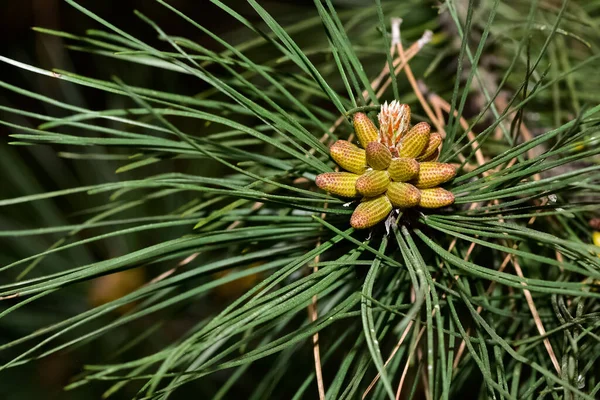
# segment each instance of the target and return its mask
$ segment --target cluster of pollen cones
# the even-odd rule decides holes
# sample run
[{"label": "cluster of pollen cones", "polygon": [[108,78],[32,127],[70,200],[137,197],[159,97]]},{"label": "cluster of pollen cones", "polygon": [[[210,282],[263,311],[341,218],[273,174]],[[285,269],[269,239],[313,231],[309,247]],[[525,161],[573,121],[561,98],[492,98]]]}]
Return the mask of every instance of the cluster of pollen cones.
[{"label": "cluster of pollen cones", "polygon": [[393,208],[404,209],[415,207],[430,208],[438,208],[450,205],[455,201],[452,193],[437,186],[452,179],[456,173],[454,165],[436,162],[442,138],[439,133],[430,133],[430,126],[424,122],[410,126],[410,109],[408,105],[394,101],[382,106],[378,117],[380,129],[363,113],[355,113],[353,121],[356,135],[363,149],[346,140],[339,140],[330,147],[331,158],[346,172],[323,173],[317,176],[316,183],[318,187],[338,196],[349,198],[362,197],[361,201],[353,213],[350,221],[353,228],[360,229],[372,227],[387,217]]}]

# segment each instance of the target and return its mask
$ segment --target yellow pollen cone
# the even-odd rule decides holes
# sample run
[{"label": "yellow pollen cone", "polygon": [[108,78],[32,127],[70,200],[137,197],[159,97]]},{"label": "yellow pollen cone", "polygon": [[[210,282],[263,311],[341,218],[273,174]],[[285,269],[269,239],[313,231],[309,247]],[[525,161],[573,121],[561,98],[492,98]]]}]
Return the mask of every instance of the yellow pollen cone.
[{"label": "yellow pollen cone", "polygon": [[357,179],[356,184],[356,190],[364,196],[369,197],[375,196],[385,192],[390,182],[389,173],[386,171],[371,170],[362,175]]},{"label": "yellow pollen cone", "polygon": [[454,195],[450,192],[442,188],[437,187],[437,188],[424,189],[420,190],[421,194],[421,197],[419,202],[419,206],[425,208],[438,208],[450,205],[454,202]]},{"label": "yellow pollen cone", "polygon": [[439,147],[442,142],[442,137],[439,133],[435,132],[430,134],[429,142],[426,147],[423,151],[418,158],[419,161],[424,161],[428,159],[437,151]]},{"label": "yellow pollen cone", "polygon": [[411,158],[397,158],[392,160],[388,169],[389,174],[392,180],[396,182],[405,182],[414,178],[419,172],[419,163],[415,159]]},{"label": "yellow pollen cone", "polygon": [[388,198],[384,195],[381,195],[376,197],[363,200],[358,206],[353,213],[350,222],[352,227],[356,229],[363,229],[371,227],[375,225],[387,217],[392,210],[392,205]]},{"label": "yellow pollen cone", "polygon": [[356,183],[359,177],[359,175],[346,172],[332,172],[328,173],[324,173],[317,176],[315,181],[318,187],[331,193],[343,197],[357,197],[358,193],[356,189]]},{"label": "yellow pollen cone", "polygon": [[364,150],[349,142],[344,140],[338,140],[331,146],[330,151],[331,156],[338,165],[345,170],[358,174],[362,174],[366,168],[366,154]]},{"label": "yellow pollen cone", "polygon": [[430,126],[424,122],[420,122],[411,128],[407,134],[399,141],[398,146],[399,157],[404,157],[415,158],[421,154],[427,146],[429,142],[430,132]]},{"label": "yellow pollen cone", "polygon": [[439,149],[436,149],[432,154],[425,158],[418,157],[420,158],[417,159],[421,162],[434,162],[438,160],[440,153]]},{"label": "yellow pollen cone", "polygon": [[456,170],[454,166],[450,164],[434,162],[422,162],[420,165],[420,169],[418,175],[412,183],[418,188],[421,189],[432,188],[450,180],[456,175]]},{"label": "yellow pollen cone", "polygon": [[367,145],[366,150],[366,159],[369,166],[376,170],[383,170],[388,168],[392,159],[392,155],[388,147],[381,143],[377,142],[372,142]]},{"label": "yellow pollen cone", "polygon": [[421,197],[420,192],[417,188],[410,184],[406,183],[396,182],[391,182],[387,189],[386,195],[394,207],[403,208],[407,208],[414,207],[418,205]]},{"label": "yellow pollen cone", "polygon": [[366,114],[362,113],[355,113],[353,119],[354,128],[358,139],[362,147],[365,148],[369,143],[373,141],[377,141],[378,137],[378,132],[377,128],[373,122],[369,118]]}]

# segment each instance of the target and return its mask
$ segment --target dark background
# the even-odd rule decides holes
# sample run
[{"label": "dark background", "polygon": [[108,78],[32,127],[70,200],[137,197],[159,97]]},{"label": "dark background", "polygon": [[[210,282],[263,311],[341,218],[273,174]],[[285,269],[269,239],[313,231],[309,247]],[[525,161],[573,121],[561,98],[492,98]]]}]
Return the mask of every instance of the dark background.
[{"label": "dark background", "polygon": [[[101,29],[100,25],[61,0],[0,0],[0,55],[48,70],[57,68],[100,79],[110,80],[114,74],[130,84],[156,88],[176,93],[196,93],[203,89],[196,79],[194,87],[177,74],[150,68],[136,68],[129,63],[65,49],[66,40],[32,31],[32,27],[36,26],[83,35],[87,29]],[[62,160],[52,146],[12,146],[10,135],[15,130],[0,125],[0,199],[118,180],[114,173],[119,163],[103,162],[86,166],[83,161]],[[105,355],[115,350],[123,331],[114,331],[111,335],[76,349],[56,354],[29,364],[0,372],[0,400],[52,399],[98,399],[110,385],[93,384],[67,392],[61,391],[86,364],[102,362]],[[220,51],[209,38],[152,0],[79,0],[80,4],[144,41],[156,43],[155,31],[133,15],[133,10],[139,10],[172,35],[184,36],[206,47]],[[0,321],[0,345],[30,333],[39,327],[89,309],[85,301],[89,285],[76,285],[61,297],[50,297],[41,304],[25,309],[9,322]],[[97,109],[119,106],[114,99],[96,90],[80,87],[5,64],[0,62],[1,81],[69,103]],[[67,199],[14,207],[0,215],[0,226],[4,229],[32,228],[38,226],[55,226],[66,222],[59,216],[68,215],[80,208],[103,204],[101,198],[74,196]],[[238,25],[206,0],[169,0],[171,4],[204,26],[232,43],[248,39],[239,35]],[[47,248],[61,236],[51,238],[0,239],[0,264],[4,265]],[[313,12],[313,2],[308,0],[260,1],[283,25],[295,22],[299,12]],[[156,335],[155,348],[146,347],[145,351],[155,351],[176,338],[199,319],[200,311],[188,309],[184,316],[176,319]],[[0,104],[42,114],[61,115],[64,111],[0,88]],[[229,372],[222,372],[179,390],[173,399],[203,398],[216,391],[229,376]],[[91,247],[93,259],[100,260],[158,241],[159,237],[143,237],[132,243],[117,241]],[[270,361],[256,362],[246,376],[229,394],[227,398],[246,398],[260,380]],[[257,18],[245,1],[234,0],[224,2],[254,22]],[[0,110],[0,119],[34,127],[39,121],[16,117]],[[0,365],[10,360],[27,347],[0,353]],[[129,399],[137,392],[134,385],[111,398]],[[128,334],[140,334],[151,321],[142,321],[136,326],[128,328]],[[3,302],[0,311],[15,303]],[[298,364],[298,368],[307,371],[312,367]],[[181,170],[187,167],[180,164],[173,169]],[[12,278],[4,275],[0,283]],[[78,259],[74,253],[71,260]]]}]

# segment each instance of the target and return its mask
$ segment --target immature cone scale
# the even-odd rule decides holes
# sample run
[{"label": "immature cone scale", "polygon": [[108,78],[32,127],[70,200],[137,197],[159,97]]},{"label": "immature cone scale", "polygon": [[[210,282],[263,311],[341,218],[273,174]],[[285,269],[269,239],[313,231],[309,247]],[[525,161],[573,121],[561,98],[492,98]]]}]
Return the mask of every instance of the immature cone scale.
[{"label": "immature cone scale", "polygon": [[364,196],[353,213],[350,222],[355,229],[362,229],[372,227],[386,218],[393,208],[406,209],[416,207],[431,209],[448,206],[454,202],[454,194],[437,186],[452,179],[456,173],[455,167],[450,164],[436,162],[439,156],[442,139],[440,133],[430,133],[430,126],[424,121],[410,127],[410,108],[406,105],[394,101],[383,105],[379,114],[380,129],[363,113],[354,114],[353,121],[357,138],[363,149],[345,140],[340,140],[333,144],[330,150],[331,156],[340,167],[348,172],[331,172],[318,175],[315,181],[318,187],[340,197],[353,197]]}]

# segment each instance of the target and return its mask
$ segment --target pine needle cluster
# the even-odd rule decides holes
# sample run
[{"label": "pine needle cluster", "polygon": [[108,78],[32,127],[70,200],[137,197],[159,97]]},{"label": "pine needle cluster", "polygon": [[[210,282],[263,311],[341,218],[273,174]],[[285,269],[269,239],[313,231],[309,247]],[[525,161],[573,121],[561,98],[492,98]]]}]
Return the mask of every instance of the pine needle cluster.
[{"label": "pine needle cluster", "polygon": [[[105,398],[165,399],[169,398],[480,399],[598,398],[600,389],[600,291],[599,234],[600,142],[600,2],[533,0],[366,1],[360,6],[322,0],[284,12],[255,0],[248,0],[243,12],[219,0],[205,2],[237,29],[221,37],[189,17],[168,0],[155,1],[180,24],[190,25],[204,41],[175,35],[140,12],[133,13],[157,38],[146,42],[75,0],[64,0],[95,28],[83,34],[36,28],[39,33],[60,38],[71,51],[127,67],[129,76],[84,76],[77,71],[51,70],[0,55],[1,64],[32,77],[61,82],[67,96],[51,98],[38,89],[0,81],[0,124],[10,130],[10,143],[27,147],[20,153],[1,145],[2,180],[15,196],[1,196],[0,374],[29,373],[56,356],[83,362],[64,389],[97,398],[99,389]],[[48,191],[37,179],[60,170],[81,176],[81,182]],[[43,148],[53,167],[38,173],[18,154]],[[411,108],[409,121],[399,108],[393,118],[377,120],[377,114],[394,100]],[[373,209],[326,193],[385,199]],[[17,95],[36,102],[44,111],[25,110],[10,104]],[[171,78],[140,85],[136,79],[150,70]],[[106,106],[92,108],[79,98],[103,96]],[[423,195],[442,184],[447,201]],[[394,206],[404,212],[390,223],[381,223]],[[340,183],[339,173],[351,176],[352,184]],[[363,139],[375,129],[376,140]],[[352,143],[355,132],[362,149]]]}]

